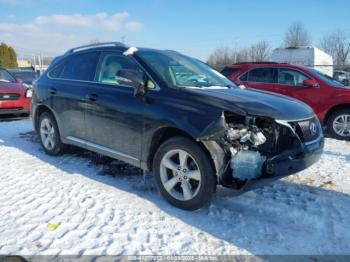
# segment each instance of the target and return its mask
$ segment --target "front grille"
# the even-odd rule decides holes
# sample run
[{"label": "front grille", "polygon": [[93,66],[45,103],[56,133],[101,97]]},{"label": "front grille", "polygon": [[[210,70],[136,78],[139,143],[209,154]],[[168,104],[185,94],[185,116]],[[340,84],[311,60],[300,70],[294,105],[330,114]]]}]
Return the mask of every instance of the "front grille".
[{"label": "front grille", "polygon": [[292,125],[295,129],[296,132],[299,136],[303,142],[308,142],[314,140],[318,138],[320,134],[320,125],[317,119],[316,118],[312,118],[312,119],[302,121],[294,122]]},{"label": "front grille", "polygon": [[20,96],[19,94],[0,94],[0,101],[16,100],[18,100]]}]

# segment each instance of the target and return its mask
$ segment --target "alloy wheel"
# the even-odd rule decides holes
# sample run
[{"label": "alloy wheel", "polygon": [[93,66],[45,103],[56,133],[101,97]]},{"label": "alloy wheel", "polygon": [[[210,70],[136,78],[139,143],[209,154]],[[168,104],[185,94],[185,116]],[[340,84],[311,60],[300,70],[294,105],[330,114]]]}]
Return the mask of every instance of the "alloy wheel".
[{"label": "alloy wheel", "polygon": [[193,199],[198,193],[201,186],[201,173],[199,169],[198,165],[195,160],[190,154],[183,150],[179,149],[175,149],[168,152],[164,155],[161,161],[160,166],[160,176],[162,184],[166,191],[173,197],[178,200],[183,201],[187,201]]},{"label": "alloy wheel", "polygon": [[41,121],[40,128],[40,134],[41,140],[44,146],[47,150],[52,150],[55,146],[55,130],[53,124],[50,119],[46,118],[45,118]]},{"label": "alloy wheel", "polygon": [[350,115],[346,114],[343,114],[336,117],[333,122],[333,129],[336,134],[343,137],[350,137]]}]

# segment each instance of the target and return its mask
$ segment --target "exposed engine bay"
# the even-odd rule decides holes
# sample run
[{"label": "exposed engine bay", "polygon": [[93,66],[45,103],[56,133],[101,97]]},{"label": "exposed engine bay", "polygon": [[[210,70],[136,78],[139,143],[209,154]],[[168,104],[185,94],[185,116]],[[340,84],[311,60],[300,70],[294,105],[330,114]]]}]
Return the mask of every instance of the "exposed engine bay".
[{"label": "exposed engine bay", "polygon": [[303,154],[303,142],[314,137],[306,137],[306,132],[300,128],[300,122],[287,122],[283,123],[267,117],[239,116],[230,113],[224,112],[219,120],[214,122],[205,129],[197,140],[202,142],[211,153],[218,175],[220,184],[230,187],[241,188],[248,180],[263,178],[275,175],[273,167],[273,161],[278,161],[279,158],[287,159],[291,159],[296,155]]}]

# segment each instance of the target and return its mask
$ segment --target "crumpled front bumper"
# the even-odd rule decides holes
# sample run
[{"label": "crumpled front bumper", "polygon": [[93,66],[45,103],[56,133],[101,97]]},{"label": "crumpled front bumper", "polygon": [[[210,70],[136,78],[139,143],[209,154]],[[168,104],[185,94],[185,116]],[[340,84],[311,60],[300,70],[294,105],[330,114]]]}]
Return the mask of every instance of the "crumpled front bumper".
[{"label": "crumpled front bumper", "polygon": [[264,174],[259,178],[248,181],[240,190],[244,191],[244,192],[258,188],[268,184],[274,181],[303,170],[309,167],[313,164],[317,162],[320,158],[323,152],[324,144],[324,138],[322,134],[317,139],[306,143],[301,144],[300,147],[290,150],[285,151],[278,155],[272,158],[268,159],[264,168]]}]

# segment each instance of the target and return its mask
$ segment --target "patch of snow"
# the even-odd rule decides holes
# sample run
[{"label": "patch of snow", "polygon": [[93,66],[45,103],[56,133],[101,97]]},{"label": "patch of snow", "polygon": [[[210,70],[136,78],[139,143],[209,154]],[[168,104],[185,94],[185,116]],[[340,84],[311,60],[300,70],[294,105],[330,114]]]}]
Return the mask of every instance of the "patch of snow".
[{"label": "patch of snow", "polygon": [[182,211],[171,206],[159,195],[152,185],[145,186],[140,170],[83,150],[75,149],[59,157],[48,156],[43,152],[29,120],[0,122],[0,254],[33,255],[41,254],[52,255],[75,255],[79,254],[100,255],[143,254],[189,255],[198,254],[226,255],[233,254],[306,254],[310,255],[325,254],[350,254],[350,143],[331,139],[327,139],[324,153],[320,161],[308,169],[263,188],[236,197],[228,196],[218,192],[218,196],[209,207],[193,212]]},{"label": "patch of snow", "polygon": [[139,50],[135,47],[131,47],[129,48],[125,51],[124,50],[123,55],[127,56],[132,55]]}]

